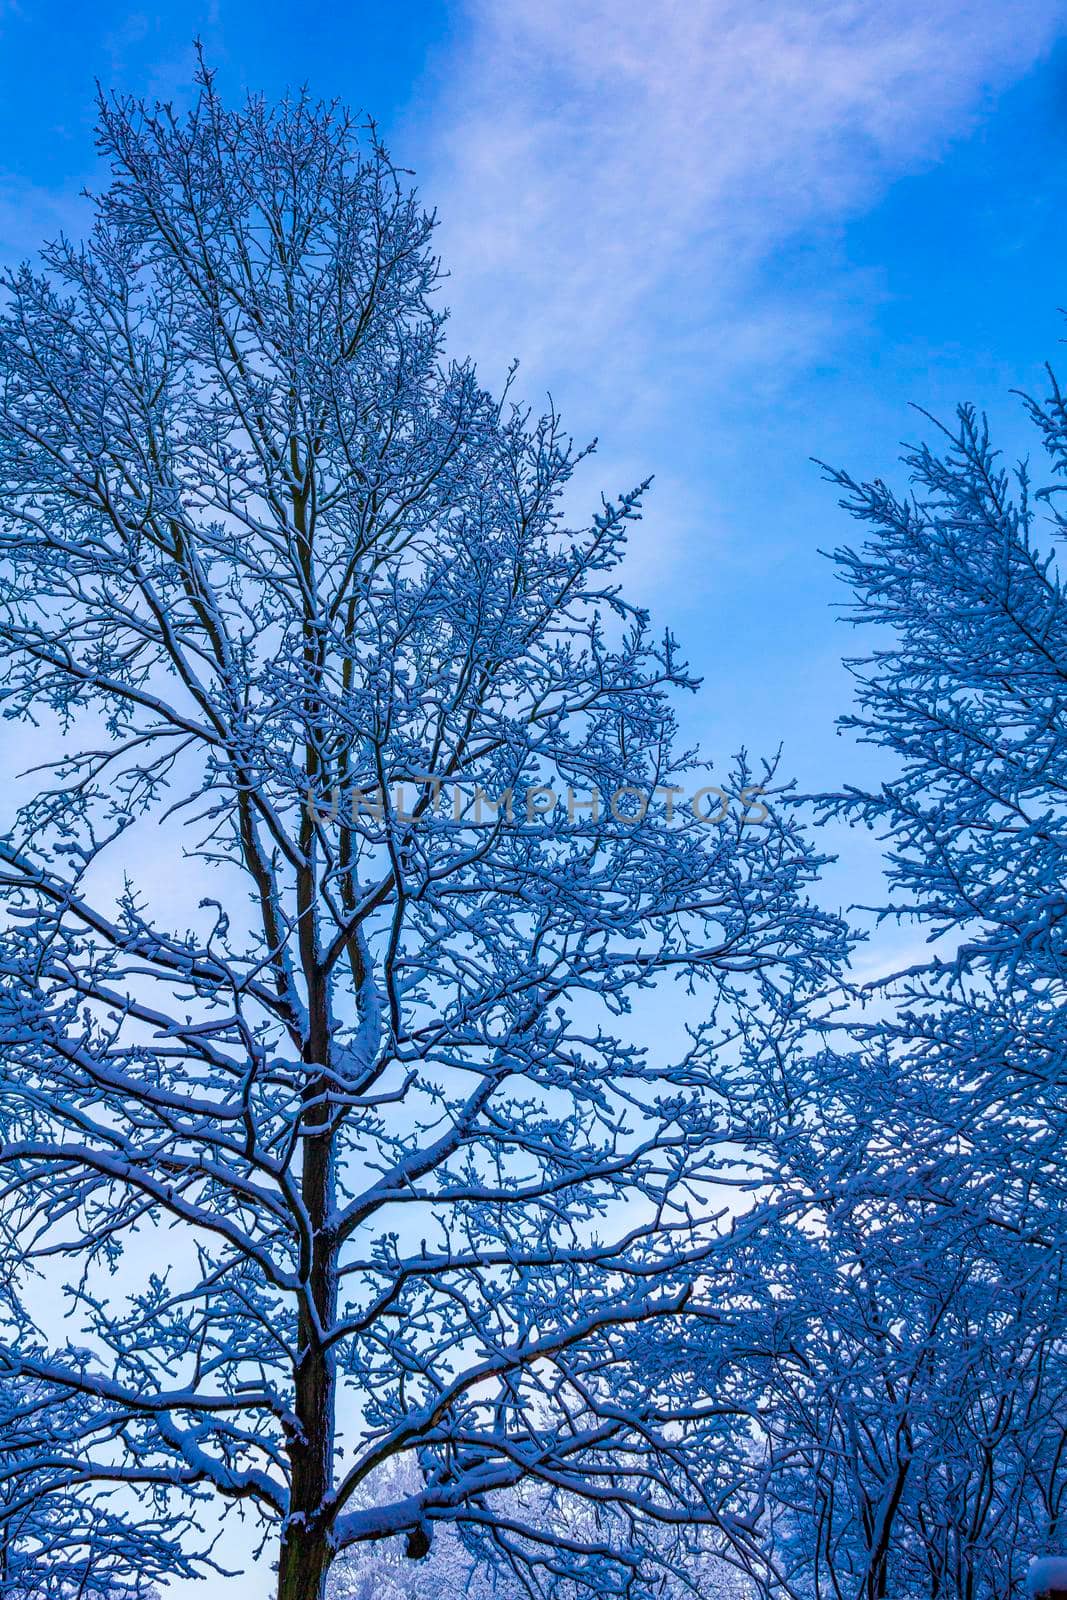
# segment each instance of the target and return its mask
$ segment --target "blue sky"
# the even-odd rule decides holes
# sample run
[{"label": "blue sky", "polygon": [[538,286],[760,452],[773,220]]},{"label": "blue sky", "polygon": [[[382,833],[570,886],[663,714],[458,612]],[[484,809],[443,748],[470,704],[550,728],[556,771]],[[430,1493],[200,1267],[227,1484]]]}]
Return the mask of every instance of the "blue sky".
[{"label": "blue sky", "polygon": [[[707,688],[685,711],[686,726],[718,760],[743,742],[756,754],[785,741],[785,765],[807,787],[834,787],[864,765],[832,729],[849,691],[839,660],[850,636],[833,618],[836,583],[818,552],[848,531],[809,457],[816,454],[862,473],[889,472],[900,441],[921,429],[910,401],[944,414],[964,396],[990,409],[1010,452],[1028,447],[1012,388],[1033,388],[1067,331],[1060,266],[1067,229],[1067,10],[1044,0],[945,0],[933,8],[907,0],[765,0],[759,7],[722,0],[539,0],[521,7],[487,0],[308,5],[227,0],[138,11],[108,5],[72,8],[47,0],[0,0],[0,254],[11,260],[60,227],[77,231],[85,214],[76,194],[94,179],[92,82],[180,101],[189,96],[196,33],[230,94],[302,83],[370,111],[440,217],[455,352],[473,352],[491,384],[520,356],[522,393],[537,403],[549,388],[578,437],[600,436],[600,454],[584,477],[588,505],[654,471],[657,482],[631,558],[629,588],[678,632]],[[839,900],[869,896],[875,856],[867,843],[848,842],[829,891]]]},{"label": "blue sky", "polygon": [[[370,111],[440,217],[455,353],[473,352],[491,384],[520,356],[520,390],[536,403],[549,387],[578,438],[600,435],[600,454],[583,477],[588,506],[654,471],[657,483],[635,542],[629,588],[677,631],[707,685],[684,713],[686,730],[720,760],[743,742],[757,755],[785,742],[784,765],[808,788],[832,788],[865,771],[862,757],[834,734],[834,717],[847,707],[846,629],[834,621],[835,579],[817,552],[849,534],[810,457],[817,454],[862,474],[890,474],[900,440],[923,431],[910,401],[945,415],[963,397],[987,407],[1009,455],[1030,447],[1013,390],[1040,388],[1046,358],[1067,370],[1067,281],[1067,9],[1039,0],[941,0],[934,6],[903,1],[553,0],[295,4],[223,0],[132,11],[105,3],[75,8],[52,0],[0,0],[0,255],[9,262],[61,227],[77,232],[86,214],[77,192],[94,178],[92,83],[183,101],[190,94],[195,33],[230,95],[255,87],[272,96],[299,81]],[[870,842],[846,839],[826,892],[840,902],[872,895],[876,856]],[[235,1598],[262,1593],[262,1580],[218,1586]]]}]

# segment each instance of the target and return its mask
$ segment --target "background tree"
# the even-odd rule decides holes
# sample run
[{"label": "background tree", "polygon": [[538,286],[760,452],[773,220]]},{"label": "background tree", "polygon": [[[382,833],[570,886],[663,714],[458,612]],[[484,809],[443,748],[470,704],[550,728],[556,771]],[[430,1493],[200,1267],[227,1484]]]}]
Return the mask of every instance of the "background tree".
[{"label": "background tree", "polygon": [[[754,1013],[745,1026],[745,1071],[734,1075],[734,1110],[744,1099],[748,1146],[784,1213],[735,1270],[747,1287],[751,1334],[741,1386],[753,1410],[752,1498],[774,1558],[754,1579],[761,1593],[872,1600],[901,1592],[966,1600],[1007,1600],[1019,1592],[1034,1552],[1064,1551],[1067,1341],[1064,1296],[1064,810],[1067,637],[1059,552],[1063,523],[1056,484],[1034,496],[1023,468],[1013,480],[1000,469],[984,424],[964,406],[940,454],[925,446],[908,455],[912,494],[831,474],[869,534],[862,548],[838,551],[839,567],[855,598],[855,621],[884,629],[877,650],[854,662],[858,707],[843,723],[891,758],[891,776],[880,789],[827,796],[823,811],[885,831],[892,902],[883,914],[914,919],[945,950],[857,996],[877,1006],[825,1015],[826,1049],[813,1055],[784,1004]],[[1057,475],[1065,468],[1064,403],[1054,380],[1049,401],[1030,406]],[[722,1349],[710,1338],[707,1393],[722,1386]],[[851,1046],[840,1052],[839,1021]]]},{"label": "background tree", "polygon": [[955,1159],[936,1087],[905,1057],[857,1052],[852,1061],[794,1062],[781,1132],[788,1217],[774,1242],[762,1235],[756,1265],[764,1280],[754,1299],[776,1319],[758,1399],[765,1440],[769,1532],[788,1590],[765,1586],[767,1593],[858,1596],[868,1600],[902,1594],[969,1600],[1008,1600],[1019,1593],[1033,1550],[1047,1541],[1064,1485],[1064,1383],[1067,1378],[1067,1309],[1062,1278],[1044,1243],[990,1228],[981,1187],[972,1195]]},{"label": "background tree", "polygon": [[[651,1051],[633,1043],[629,1008],[668,977],[700,988],[713,1014],[740,989],[817,986],[844,952],[843,928],[807,901],[820,858],[788,819],[749,827],[737,806],[715,827],[640,798],[689,778],[667,694],[692,686],[670,636],[658,641],[613,578],[640,493],[604,505],[589,528],[569,529],[560,502],[578,459],[553,413],[538,419],[481,389],[470,365],[444,361],[430,223],[370,130],[306,99],[226,110],[208,73],[189,118],[122,100],[100,105],[100,144],[113,174],[85,246],[60,241],[7,277],[0,335],[0,623],[6,716],[39,727],[37,758],[62,750],[0,845],[9,919],[0,952],[0,1175],[20,1286],[40,1267],[77,1324],[75,1351],[46,1327],[7,1343],[5,1368],[63,1422],[62,1453],[40,1453],[41,1492],[117,1481],[154,1501],[176,1540],[198,1490],[256,1515],[277,1542],[281,1600],[318,1600],[337,1551],[396,1536],[419,1558],[442,1520],[482,1531],[543,1590],[562,1580],[610,1595],[634,1587],[644,1548],[522,1521],[498,1497],[528,1480],[635,1525],[708,1526],[751,1548],[745,1504],[707,1489],[693,1463],[707,1420],[634,1330],[678,1327],[708,1311],[725,1246],[708,1196],[732,1156],[721,1060],[710,1032],[672,1054],[661,1022]],[[368,1503],[361,1492],[389,1462],[411,1466],[415,1488]],[[538,813],[570,786],[595,807]]]},{"label": "background tree", "polygon": [[[825,810],[882,829],[889,838],[890,915],[915,919],[943,950],[882,986],[893,1012],[856,1031],[870,1045],[875,1072],[891,1061],[901,1091],[880,1116],[904,1132],[899,1182],[923,1197],[923,1237],[937,1259],[939,1241],[965,1221],[969,1237],[960,1289],[949,1302],[942,1340],[956,1399],[939,1419],[956,1439],[926,1466],[929,1583],[956,1595],[1013,1593],[1029,1553],[1064,1550],[1062,1381],[1067,1057],[1065,1053],[1065,785],[1067,781],[1067,617],[1060,556],[1064,522],[1059,499],[1067,456],[1065,401],[1053,377],[1049,399],[1027,404],[1051,464],[1052,485],[1034,494],[1025,465],[1012,475],[1002,469],[983,420],[963,406],[938,451],[924,444],[905,456],[912,492],[901,496],[879,479],[864,484],[832,471],[846,507],[868,530],[862,547],[837,551],[839,568],[854,597],[854,620],[886,629],[879,649],[852,662],[858,706],[843,724],[893,758],[893,773],[880,789],[829,796]],[[976,1576],[980,1525],[995,1526],[1002,1571]],[[1020,1548],[1004,1550],[1008,1528]]]},{"label": "background tree", "polygon": [[[427,1558],[413,1566],[394,1543],[354,1547],[335,1564],[330,1583],[331,1600],[438,1600],[442,1596],[463,1596],[473,1600],[525,1600],[531,1591],[524,1565],[502,1566],[478,1538],[478,1529],[442,1527]],[[651,1538],[658,1543],[657,1560],[649,1564],[650,1583],[646,1592],[660,1600],[688,1600],[697,1595],[713,1600],[742,1600],[747,1591],[739,1574],[709,1551],[686,1550],[679,1568],[676,1530],[655,1530]],[[617,1515],[610,1508],[586,1504],[559,1507],[543,1486],[528,1484],[501,1497],[510,1515],[550,1525],[558,1539],[565,1542],[581,1532],[586,1540],[604,1539]],[[583,1586],[562,1576],[557,1586],[561,1598],[581,1594]],[[391,1493],[415,1488],[408,1470],[406,1483],[391,1484]],[[614,1530],[618,1540],[630,1542],[634,1530],[620,1527]]]},{"label": "background tree", "polygon": [[[1000,468],[985,425],[965,406],[941,456],[925,446],[906,456],[914,493],[899,498],[880,479],[862,486],[840,472],[830,475],[845,492],[844,503],[871,531],[862,549],[838,551],[839,571],[854,593],[854,620],[892,629],[886,648],[850,664],[857,682],[857,710],[842,723],[896,758],[897,771],[876,793],[847,792],[827,799],[826,809],[886,829],[891,845],[887,870],[894,899],[885,914],[916,920],[946,951],[892,981],[898,1020],[878,1027],[877,1038],[908,1051],[918,1076],[937,1083],[960,1174],[984,1192],[992,1224],[1016,1236],[1041,1227],[1034,1207],[1041,1205],[1047,1244],[1063,1237],[1065,1076],[1063,984],[1067,900],[1063,886],[1067,771],[1067,609],[1057,554],[1063,531],[1056,484],[1033,495],[1024,466],[1013,480]],[[1063,401],[1056,386],[1048,403],[1029,406],[1057,475],[1067,466]]]}]

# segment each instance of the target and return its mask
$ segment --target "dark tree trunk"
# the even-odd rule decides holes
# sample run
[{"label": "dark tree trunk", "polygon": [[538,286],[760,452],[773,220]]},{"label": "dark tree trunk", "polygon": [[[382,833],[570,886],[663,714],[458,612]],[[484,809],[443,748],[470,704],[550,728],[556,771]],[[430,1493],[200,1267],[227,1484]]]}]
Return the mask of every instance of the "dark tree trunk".
[{"label": "dark tree trunk", "polygon": [[[320,963],[317,931],[314,826],[306,810],[301,819],[300,841],[305,863],[297,873],[298,945],[307,994],[308,1030],[303,1059],[311,1072],[304,1091],[303,1145],[300,1189],[309,1228],[300,1270],[307,1289],[298,1317],[298,1358],[294,1375],[295,1429],[289,1442],[290,1478],[290,1514],[283,1536],[279,1564],[278,1600],[324,1600],[326,1577],[333,1555],[324,1513],[333,1485],[336,1420],[336,1374],[333,1350],[325,1336],[333,1329],[337,1300],[337,1242],[331,1230],[335,1195],[335,1132],[329,1103],[331,1035],[328,975]],[[310,596],[314,588],[313,552],[306,495],[293,492],[293,512],[301,570]],[[315,618],[305,608],[303,660],[310,684],[319,684],[324,669],[322,638]],[[319,744],[310,736],[305,749],[305,769],[309,793],[317,783],[320,767]],[[311,726],[318,724],[323,706],[314,688],[304,698]],[[294,481],[305,475],[295,440],[289,443]]]},{"label": "dark tree trunk", "polygon": [[324,1346],[320,1331],[332,1325],[336,1303],[334,1245],[325,1228],[332,1196],[332,1149],[329,1135],[305,1139],[302,1190],[313,1232],[309,1282],[315,1317],[304,1306],[298,1319],[299,1359],[295,1374],[295,1409],[297,1430],[290,1442],[290,1518],[283,1535],[279,1569],[278,1600],[323,1600],[332,1551],[323,1512],[332,1488],[335,1444],[336,1371],[332,1350]]},{"label": "dark tree trunk", "polygon": [[[309,1255],[304,1262],[308,1292],[298,1315],[298,1359],[294,1375],[295,1429],[288,1446],[290,1465],[290,1514],[282,1537],[277,1600],[324,1600],[326,1579],[333,1554],[325,1512],[333,1485],[336,1420],[336,1370],[334,1353],[322,1333],[332,1327],[337,1309],[336,1241],[330,1229],[334,1192],[334,1151],[328,1111],[324,1107],[328,1080],[316,1076],[309,1085],[305,1096],[314,1106],[305,1123],[310,1130],[303,1142],[301,1192],[310,1225]],[[327,1059],[328,1041],[324,1003],[312,1008],[313,1029],[309,1055],[320,1061]]]},{"label": "dark tree trunk", "polygon": [[284,1537],[280,1555],[277,1600],[324,1600],[326,1589],[326,1578],[330,1563],[330,1553],[326,1538],[321,1534],[293,1526]]}]

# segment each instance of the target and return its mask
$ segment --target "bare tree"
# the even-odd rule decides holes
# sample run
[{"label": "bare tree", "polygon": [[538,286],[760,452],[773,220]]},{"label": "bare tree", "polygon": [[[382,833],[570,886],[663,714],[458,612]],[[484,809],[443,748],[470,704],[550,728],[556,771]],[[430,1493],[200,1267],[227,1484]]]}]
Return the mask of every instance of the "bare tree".
[{"label": "bare tree", "polygon": [[774,1291],[797,1306],[797,1358],[779,1364],[770,1411],[796,1469],[787,1473],[780,1541],[794,1544],[813,1595],[921,1593],[963,1600],[1017,1595],[1031,1556],[1047,1553],[1050,1573],[1063,1556],[1065,1318],[1065,904],[1064,894],[1067,638],[1060,495],[1067,456],[1064,397],[1053,378],[1048,400],[1028,405],[1057,481],[1035,493],[1026,468],[1005,472],[982,419],[966,405],[939,439],[907,453],[908,492],[830,472],[865,538],[836,553],[855,623],[880,629],[876,646],[852,661],[857,703],[842,724],[890,758],[890,776],[879,788],[824,797],[825,810],[884,832],[891,901],[882,914],[913,919],[941,950],[877,987],[877,1017],[850,1019],[858,1051],[834,1073],[816,1060],[785,1098],[793,1188],[810,1194],[813,1220],[782,1253],[790,1289]]},{"label": "bare tree", "polygon": [[[951,1157],[951,1133],[929,1118],[932,1086],[912,1080],[894,1096],[892,1068],[860,1057],[854,1087],[871,1082],[867,1095],[820,1095],[819,1112],[833,1132],[808,1136],[809,1146],[822,1145],[805,1213],[796,1206],[775,1247],[762,1238],[758,1260],[768,1282],[758,1300],[773,1307],[780,1329],[762,1395],[775,1557],[794,1591],[805,1596],[841,1595],[876,1600],[902,1592],[963,1600],[1009,1600],[1018,1593],[1032,1552],[1055,1536],[1064,1475],[1064,1384],[1067,1379],[1067,1302],[1060,1267],[1041,1240],[1000,1235],[986,1220],[980,1184],[973,1193]],[[947,1156],[933,1153],[935,1135]]]},{"label": "bare tree", "polygon": [[[44,1330],[8,1339],[4,1363],[64,1423],[37,1465],[40,1496],[102,1482],[155,1498],[180,1541],[188,1496],[205,1490],[276,1529],[280,1600],[318,1600],[337,1551],[396,1536],[419,1558],[442,1520],[483,1529],[540,1584],[559,1575],[606,1595],[632,1587],[641,1549],[579,1531],[572,1540],[508,1514],[495,1496],[528,1480],[635,1522],[708,1526],[751,1545],[751,1524],[704,1488],[693,1443],[708,1420],[662,1368],[634,1369],[655,1333],[704,1314],[722,1250],[710,1186],[732,1159],[719,1058],[711,1037],[642,1051],[615,1022],[667,978],[701,987],[711,1009],[758,985],[816,986],[844,952],[843,930],[806,897],[820,860],[791,821],[744,810],[757,778],[741,763],[721,822],[699,818],[681,796],[692,762],[676,743],[669,690],[693,687],[670,636],[657,641],[614,579],[640,490],[570,529],[560,502],[578,459],[553,412],[539,419],[480,388],[471,366],[444,361],[431,225],[373,134],[307,99],[227,110],[206,73],[189,117],[124,101],[101,103],[100,145],[113,174],[84,247],[61,240],[8,277],[0,340],[0,537],[4,710],[62,750],[0,846],[9,920],[0,954],[0,1173],[19,1280],[45,1264],[78,1324],[78,1354]],[[389,1461],[415,1464],[416,1488],[370,1504],[359,1493]],[[149,839],[161,859],[138,877],[132,864]],[[137,1512],[123,1534],[135,1561]]]}]

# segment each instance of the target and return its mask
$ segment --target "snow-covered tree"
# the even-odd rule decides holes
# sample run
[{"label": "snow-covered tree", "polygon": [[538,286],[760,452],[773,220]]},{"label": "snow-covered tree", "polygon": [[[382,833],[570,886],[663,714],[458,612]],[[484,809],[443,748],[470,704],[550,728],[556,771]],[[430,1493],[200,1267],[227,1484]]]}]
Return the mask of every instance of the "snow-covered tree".
[{"label": "snow-covered tree", "polygon": [[[1015,1594],[1029,1554],[1064,1552],[1063,1290],[1067,1228],[1067,1033],[1067,887],[1067,595],[1064,591],[1062,478],[1067,467],[1067,404],[1053,377],[1049,399],[1028,404],[1049,464],[1050,486],[1033,491],[1027,466],[1006,472],[976,411],[962,406],[938,450],[926,445],[909,452],[910,493],[832,472],[846,508],[867,527],[862,546],[837,552],[840,570],[854,597],[854,620],[883,630],[876,650],[853,662],[858,704],[844,724],[891,759],[894,769],[879,790],[832,795],[827,809],[877,828],[889,839],[890,915],[914,919],[940,950],[882,987],[891,1012],[857,1031],[870,1048],[872,1085],[887,1072],[897,1087],[875,1113],[882,1126],[902,1129],[896,1184],[922,1204],[921,1228],[902,1247],[961,1280],[946,1304],[934,1350],[951,1377],[953,1403],[938,1411],[939,1453],[919,1467],[929,1520],[927,1583],[956,1594]],[[984,1577],[975,1571],[991,1551]]]},{"label": "snow-covered tree", "polygon": [[763,1234],[756,1263],[766,1282],[756,1301],[776,1323],[758,1399],[768,1468],[768,1534],[792,1593],[813,1597],[839,1593],[875,1600],[899,1594],[1006,1600],[1018,1594],[1031,1555],[1055,1529],[1065,1488],[1067,1308],[1062,1256],[1050,1259],[1046,1243],[991,1228],[981,1186],[974,1192],[938,1151],[952,1143],[932,1088],[908,1059],[857,1054],[851,1062],[838,1057],[834,1078],[824,1068],[797,1072],[789,1088],[789,1216],[774,1240]]},{"label": "snow-covered tree", "polygon": [[[5,708],[50,767],[0,844],[0,875],[10,913],[0,949],[0,1181],[17,1282],[66,1297],[76,1348],[46,1318],[4,1348],[3,1365],[60,1432],[35,1463],[39,1493],[126,1486],[130,1556],[145,1498],[178,1540],[197,1492],[258,1518],[277,1545],[280,1600],[319,1600],[337,1552],[393,1537],[419,1559],[442,1522],[482,1533],[535,1584],[628,1593],[650,1540],[560,1533],[507,1510],[506,1494],[529,1481],[581,1506],[611,1508],[610,1529],[706,1527],[751,1544],[744,1504],[694,1469],[715,1407],[694,1406],[655,1344],[713,1307],[725,1247],[708,1197],[734,1158],[721,1060],[710,1030],[673,1053],[662,1009],[651,1051],[634,1044],[630,1009],[671,979],[701,991],[706,1014],[757,986],[816,987],[844,951],[844,931],[807,898],[820,858],[778,807],[759,825],[738,804],[709,824],[680,799],[693,765],[677,744],[669,692],[693,686],[676,650],[619,591],[615,574],[642,492],[603,505],[589,526],[570,527],[561,502],[579,458],[552,412],[539,419],[482,389],[470,365],[444,360],[430,223],[373,134],[306,98],[226,109],[207,73],[189,117],[121,100],[101,103],[100,145],[113,173],[84,246],[61,240],[7,277],[0,333],[0,622]],[[376,1500],[363,1493],[390,1462],[411,1466],[415,1488]],[[737,790],[760,781],[739,763]]]},{"label": "snow-covered tree", "polygon": [[[854,620],[890,629],[877,653],[851,663],[857,682],[857,708],[843,725],[896,758],[897,772],[874,794],[851,791],[828,799],[828,808],[885,830],[890,842],[887,875],[895,898],[885,914],[914,919],[945,951],[896,980],[897,1024],[879,1026],[879,1036],[907,1048],[919,1075],[939,1083],[961,1166],[975,1184],[983,1173],[992,1217],[1007,1231],[1021,1227],[1022,1209],[1042,1201],[1051,1237],[1062,1237],[1067,1064],[1064,1048],[1067,910],[1063,865],[1067,836],[1067,604],[1059,556],[1064,526],[1056,483],[1034,495],[1024,466],[1013,480],[999,465],[985,425],[965,406],[941,456],[924,446],[907,457],[914,493],[899,497],[880,480],[862,485],[835,473],[849,509],[871,529],[863,548],[838,552],[841,572],[855,595]],[[1030,405],[1057,475],[1067,469],[1067,411],[1056,387],[1048,403]]]}]

